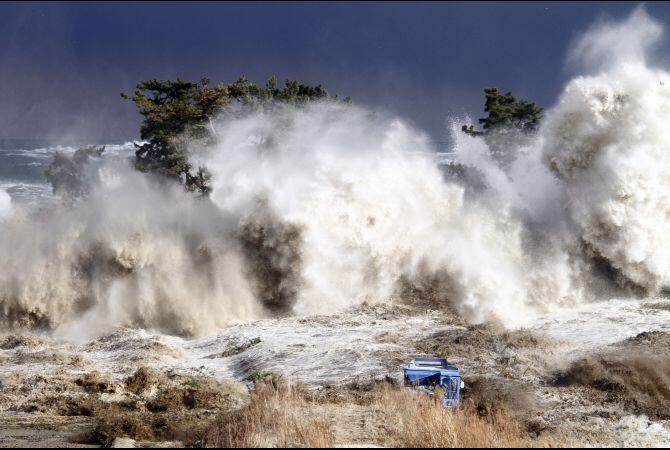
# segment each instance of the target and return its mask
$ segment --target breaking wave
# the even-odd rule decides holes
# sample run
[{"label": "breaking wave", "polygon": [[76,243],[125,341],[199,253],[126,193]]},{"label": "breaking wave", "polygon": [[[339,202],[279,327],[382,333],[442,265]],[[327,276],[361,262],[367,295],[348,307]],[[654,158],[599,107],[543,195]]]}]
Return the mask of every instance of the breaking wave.
[{"label": "breaking wave", "polygon": [[556,107],[549,112],[544,129],[544,153],[553,171],[562,179],[567,195],[566,205],[570,218],[577,227],[579,235],[595,255],[603,259],[617,271],[622,282],[632,282],[653,295],[670,284],[670,141],[670,129],[666,125],[670,119],[670,73],[647,66],[646,58],[649,48],[661,35],[662,29],[639,8],[625,22],[617,24],[607,23],[588,32],[578,44],[572,56],[597,65],[596,75],[577,77],[567,85]]},{"label": "breaking wave", "polygon": [[[0,319],[8,326],[44,326],[81,334],[98,333],[117,325],[148,327],[176,334],[205,334],[232,322],[273,315],[329,313],[360,304],[394,301],[401,283],[439,286],[444,300],[435,307],[451,307],[473,323],[497,318],[512,326],[523,325],[537,313],[604,295],[607,290],[631,287],[654,293],[670,284],[669,195],[670,161],[667,156],[670,78],[666,72],[648,67],[641,56],[660,34],[660,27],[640,9],[622,24],[602,23],[579,40],[571,56],[596,73],[571,80],[537,135],[511,147],[511,163],[501,167],[482,140],[454,130],[456,162],[476,168],[482,179],[477,189],[445,172],[427,135],[399,119],[348,105],[325,103],[258,114],[216,124],[220,142],[210,150],[192,148],[192,157],[207,166],[213,177],[211,199],[199,199],[135,171],[121,153],[103,159],[87,198],[72,205],[56,205],[36,212],[18,210],[0,225]],[[620,50],[619,39],[626,39],[626,47]]]}]

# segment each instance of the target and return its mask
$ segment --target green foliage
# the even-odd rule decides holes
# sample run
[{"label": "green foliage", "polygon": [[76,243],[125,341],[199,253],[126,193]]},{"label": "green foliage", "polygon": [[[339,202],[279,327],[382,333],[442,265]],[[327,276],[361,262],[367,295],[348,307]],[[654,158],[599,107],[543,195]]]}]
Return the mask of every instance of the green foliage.
[{"label": "green foliage", "polygon": [[145,143],[137,146],[135,163],[137,170],[158,174],[170,179],[178,180],[190,191],[206,194],[208,190],[207,184],[208,176],[204,168],[194,169],[188,160],[187,147],[189,142],[198,141],[206,144],[213,142],[214,133],[211,127],[211,118],[229,106],[230,99],[224,86],[220,84],[212,87],[206,78],[196,83],[178,79],[176,81],[162,80],[154,80],[142,81],[137,85],[133,97],[122,93],[122,97],[133,101],[144,118],[139,135]]},{"label": "green foliage", "polygon": [[[261,108],[267,109],[279,104],[301,105],[313,101],[328,99],[338,99],[338,96],[331,96],[322,85],[311,86],[300,82],[296,80],[287,80],[282,90],[278,88],[276,77],[270,78],[264,87],[260,87],[248,80],[242,75],[234,82],[227,86],[228,93],[231,99],[236,101],[240,105],[242,114]],[[346,97],[343,101],[350,102],[350,98]]]},{"label": "green foliage", "polygon": [[205,146],[213,144],[217,137],[212,122],[214,118],[222,114],[243,115],[262,108],[268,110],[279,104],[301,105],[311,101],[338,98],[329,94],[322,85],[311,86],[294,80],[287,80],[283,88],[278,88],[276,78],[271,78],[263,88],[240,76],[236,81],[227,85],[220,83],[214,86],[205,78],[197,82],[181,80],[154,80],[142,81],[137,85],[133,95],[121,94],[123,98],[133,101],[144,119],[141,128],[141,137],[146,143],[137,146],[136,157],[136,166],[139,171],[158,174],[180,182],[190,191],[207,194],[209,175],[204,167],[193,168],[188,159],[188,146],[194,144]]},{"label": "green foliage", "polygon": [[542,118],[541,113],[543,109],[535,103],[525,100],[515,98],[510,91],[503,94],[496,88],[487,88],[483,90],[486,96],[485,109],[489,116],[478,120],[484,131],[476,131],[473,126],[463,125],[462,130],[467,133],[474,136],[486,135],[489,132],[503,128],[511,128],[527,132],[535,132]]},{"label": "green foliage", "polygon": [[515,159],[515,149],[520,141],[536,132],[542,119],[542,108],[535,103],[514,97],[511,92],[502,93],[496,88],[485,88],[484,92],[486,97],[485,110],[489,115],[478,120],[483,130],[476,130],[473,125],[462,125],[462,131],[472,136],[485,138],[493,157],[504,167]]},{"label": "green foliage", "polygon": [[54,155],[54,159],[45,172],[46,179],[51,184],[54,195],[61,195],[66,201],[74,201],[88,195],[91,184],[89,178],[86,168],[92,157],[100,157],[105,150],[105,146],[99,147],[94,147],[79,148],[71,157],[59,152]]}]

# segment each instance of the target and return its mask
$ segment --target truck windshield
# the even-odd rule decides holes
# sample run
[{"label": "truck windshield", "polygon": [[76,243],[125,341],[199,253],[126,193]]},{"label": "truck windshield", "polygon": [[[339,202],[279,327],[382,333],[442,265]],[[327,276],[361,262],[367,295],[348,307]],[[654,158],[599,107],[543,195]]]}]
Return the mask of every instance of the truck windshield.
[{"label": "truck windshield", "polygon": [[416,388],[434,390],[440,383],[440,378],[439,374],[431,375],[410,381],[406,384]]}]

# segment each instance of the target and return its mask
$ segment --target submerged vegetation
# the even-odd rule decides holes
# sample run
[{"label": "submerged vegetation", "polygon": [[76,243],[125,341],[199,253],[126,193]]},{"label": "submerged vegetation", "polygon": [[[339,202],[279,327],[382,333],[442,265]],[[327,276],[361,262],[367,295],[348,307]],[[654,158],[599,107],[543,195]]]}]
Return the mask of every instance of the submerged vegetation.
[{"label": "submerged vegetation", "polygon": [[90,176],[87,172],[86,168],[91,159],[101,157],[105,150],[105,146],[99,147],[92,146],[79,149],[71,156],[58,152],[54,155],[54,160],[45,172],[45,177],[52,187],[53,193],[61,196],[68,201],[73,201],[86,196],[90,188]]}]

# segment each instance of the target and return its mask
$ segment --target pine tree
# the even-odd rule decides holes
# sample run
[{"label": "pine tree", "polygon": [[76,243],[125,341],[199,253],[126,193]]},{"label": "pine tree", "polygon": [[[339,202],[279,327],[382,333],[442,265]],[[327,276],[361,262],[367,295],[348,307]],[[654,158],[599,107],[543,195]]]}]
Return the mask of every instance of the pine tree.
[{"label": "pine tree", "polygon": [[[223,114],[238,115],[248,114],[261,108],[268,110],[279,104],[301,105],[313,101],[328,99],[338,100],[338,96],[331,96],[322,85],[311,86],[295,80],[287,80],[283,88],[279,90],[276,77],[272,77],[264,87],[259,87],[242,75],[235,81],[227,85],[220,83],[214,86],[205,78],[197,82],[181,80],[149,80],[138,83],[133,95],[121,94],[123,98],[133,101],[143,117],[140,133],[143,144],[137,144],[135,164],[137,169],[144,172],[157,174],[182,183],[187,190],[206,195],[210,189],[208,184],[209,176],[205,167],[194,168],[188,158],[188,147],[195,143],[204,146],[212,145],[217,139],[213,126],[213,119]],[[345,102],[351,101],[346,97]]]}]

